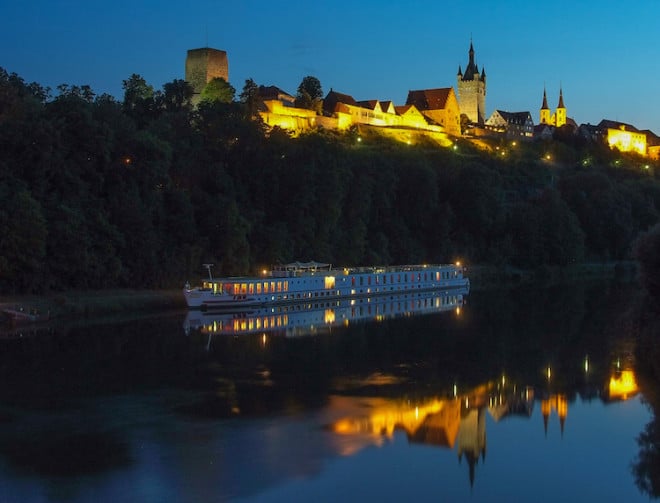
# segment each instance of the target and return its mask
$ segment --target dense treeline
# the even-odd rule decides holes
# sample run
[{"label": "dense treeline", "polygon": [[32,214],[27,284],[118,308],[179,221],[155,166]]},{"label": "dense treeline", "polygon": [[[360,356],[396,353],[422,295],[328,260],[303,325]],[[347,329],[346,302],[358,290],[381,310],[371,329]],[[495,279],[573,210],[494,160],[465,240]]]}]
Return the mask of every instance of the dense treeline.
[{"label": "dense treeline", "polygon": [[[293,139],[280,129],[267,133],[261,122],[251,119],[256,106],[254,81],[247,81],[239,100],[204,100],[196,109],[191,105],[192,89],[179,79],[156,91],[136,74],[124,81],[124,101],[96,94],[87,86],[59,86],[57,96],[0,68],[0,292],[25,292],[72,288],[171,287],[202,275],[201,262],[216,263],[215,274],[242,274],[279,261],[316,260],[345,265],[452,261],[457,259],[534,268],[546,265],[565,265],[585,260],[617,260],[629,258],[635,237],[659,221],[660,186],[651,169],[640,168],[641,159],[625,158],[559,133],[554,141],[513,147],[502,144],[502,156],[478,151],[460,142],[455,150],[422,143],[408,146],[365,135],[358,143],[355,130],[345,134],[319,131]],[[554,161],[539,161],[547,152]]]}]

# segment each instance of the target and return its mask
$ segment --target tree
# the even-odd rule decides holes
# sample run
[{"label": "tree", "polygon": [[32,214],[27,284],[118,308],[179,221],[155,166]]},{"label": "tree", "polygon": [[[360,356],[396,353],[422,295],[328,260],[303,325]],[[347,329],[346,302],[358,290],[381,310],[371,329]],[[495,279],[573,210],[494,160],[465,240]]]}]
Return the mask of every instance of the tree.
[{"label": "tree", "polygon": [[640,267],[640,279],[642,284],[648,293],[655,301],[660,303],[660,224],[657,224],[647,232],[641,235],[637,240],[634,247],[635,249],[634,253]]},{"label": "tree", "polygon": [[192,99],[194,92],[193,87],[186,81],[180,79],[176,79],[163,85],[163,93],[161,97],[162,103],[166,110],[171,112],[178,111],[183,111],[188,112],[192,110]]},{"label": "tree", "polygon": [[38,286],[38,279],[42,270],[46,256],[47,224],[42,211],[41,205],[25,190],[13,191],[7,186],[0,186],[0,193],[6,203],[6,209],[0,210],[0,224],[3,230],[3,237],[0,243],[0,285],[8,286],[13,289],[25,290],[34,288]]},{"label": "tree", "polygon": [[124,111],[136,121],[139,125],[144,126],[152,115],[155,107],[155,95],[153,87],[146,82],[144,78],[137,74],[133,74],[128,79],[123,81],[124,97],[123,103]]},{"label": "tree", "polygon": [[154,90],[152,86],[148,84],[144,78],[137,74],[132,74],[128,79],[123,81],[122,86],[124,90],[124,106],[126,110],[134,110],[146,102],[153,99],[154,95]]},{"label": "tree", "polygon": [[255,116],[257,112],[258,102],[258,94],[259,88],[252,78],[248,78],[250,79],[246,79],[243,89],[240,95],[240,100],[246,107],[247,116],[251,117]]},{"label": "tree", "polygon": [[295,103],[296,107],[308,109],[316,111],[319,115],[321,113],[323,93],[320,81],[316,77],[310,76],[306,76],[302,80],[298,88]]},{"label": "tree", "polygon": [[234,101],[235,95],[235,88],[229,84],[226,80],[220,77],[216,77],[207,83],[201,93],[201,100],[204,101],[230,103]]}]

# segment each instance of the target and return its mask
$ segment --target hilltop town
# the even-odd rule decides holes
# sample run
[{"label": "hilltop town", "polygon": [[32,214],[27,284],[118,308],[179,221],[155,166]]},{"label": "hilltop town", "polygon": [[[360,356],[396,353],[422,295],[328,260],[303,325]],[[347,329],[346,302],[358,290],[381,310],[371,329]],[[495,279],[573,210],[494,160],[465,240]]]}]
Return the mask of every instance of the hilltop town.
[{"label": "hilltop town", "polygon": [[[396,105],[393,101],[377,99],[357,100],[351,95],[332,89],[326,94],[318,108],[297,106],[296,97],[274,85],[258,87],[259,115],[268,128],[279,127],[295,135],[316,128],[344,131],[353,128],[385,135],[408,144],[416,143],[421,137],[433,140],[444,146],[451,146],[456,139],[504,138],[513,141],[523,141],[552,138],[556,130],[561,129],[567,134],[579,135],[588,141],[605,144],[622,152],[632,152],[653,160],[660,160],[660,138],[650,130],[640,130],[631,124],[605,119],[596,125],[578,123],[569,116],[564,100],[563,89],[559,89],[558,103],[554,111],[548,106],[547,89],[543,89],[542,101],[536,125],[530,111],[509,111],[497,108],[486,118],[487,78],[485,68],[478,69],[474,47],[471,41],[464,72],[460,64],[456,76],[456,87],[409,90],[405,104]],[[228,57],[225,51],[209,48],[189,50],[186,61],[186,80],[193,86],[197,101],[207,83],[220,77],[228,82]]]}]

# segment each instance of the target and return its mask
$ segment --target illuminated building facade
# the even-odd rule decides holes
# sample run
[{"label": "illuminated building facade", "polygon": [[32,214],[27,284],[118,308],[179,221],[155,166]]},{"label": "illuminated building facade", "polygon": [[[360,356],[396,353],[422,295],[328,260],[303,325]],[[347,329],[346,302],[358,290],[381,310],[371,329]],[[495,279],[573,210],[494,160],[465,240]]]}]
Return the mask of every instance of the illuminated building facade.
[{"label": "illuminated building facade", "polygon": [[647,156],[646,138],[646,134],[638,130],[632,125],[616,121],[604,120],[599,123],[598,127],[602,132],[606,142],[610,148],[615,148],[622,152],[632,152],[643,156]]},{"label": "illuminated building facade", "polygon": [[188,50],[185,65],[185,80],[192,86],[194,91],[193,102],[198,102],[201,93],[208,82],[215,78],[222,78],[229,83],[227,54],[225,51],[206,47],[208,48],[204,48]]},{"label": "illuminated building facade", "polygon": [[467,116],[470,122],[478,124],[484,124],[486,109],[485,105],[486,89],[486,75],[485,70],[482,66],[481,74],[475,60],[475,52],[471,41],[469,52],[469,61],[464,74],[459,66],[457,77],[458,99],[461,113]]},{"label": "illuminated building facade", "polygon": [[534,135],[534,125],[530,112],[508,112],[496,109],[486,122],[486,127],[493,131],[505,134],[507,138],[514,139],[531,139]]},{"label": "illuminated building facade", "polygon": [[394,106],[391,101],[372,100],[357,102],[352,96],[331,90],[326,96],[323,102],[323,110],[325,115],[333,117],[337,120],[337,129],[346,129],[355,125],[363,125],[393,128],[412,128],[424,131],[440,133],[446,130],[440,125],[430,123],[426,116],[416,107],[412,105],[400,106]]},{"label": "illuminated building facade", "polygon": [[540,124],[545,124],[557,127],[561,127],[567,123],[566,106],[565,108],[563,97],[563,91],[560,87],[559,100],[558,105],[554,114],[550,115],[550,108],[548,107],[546,91],[544,88],[542,105],[540,111]]},{"label": "illuminated building facade", "polygon": [[462,108],[459,108],[459,103],[452,87],[442,88],[409,91],[408,96],[406,101],[406,105],[413,105],[428,119],[433,123],[443,127],[449,135],[460,136],[461,132],[460,118]]},{"label": "illuminated building facade", "polygon": [[311,129],[317,125],[317,116],[316,112],[312,110],[295,107],[295,98],[289,94],[275,86],[259,86],[259,114],[266,125],[270,127],[276,126],[297,133]]}]

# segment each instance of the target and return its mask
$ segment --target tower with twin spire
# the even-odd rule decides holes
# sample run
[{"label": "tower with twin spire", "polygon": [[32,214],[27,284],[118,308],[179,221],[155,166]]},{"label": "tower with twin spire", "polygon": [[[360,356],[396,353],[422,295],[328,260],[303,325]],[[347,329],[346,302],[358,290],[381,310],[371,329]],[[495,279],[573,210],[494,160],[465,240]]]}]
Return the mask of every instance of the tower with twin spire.
[{"label": "tower with twin spire", "polygon": [[548,107],[547,98],[545,87],[544,88],[542,105],[540,111],[540,123],[560,127],[567,123],[566,109],[563,98],[563,91],[560,85],[559,102],[554,114],[550,115],[550,108]]},{"label": "tower with twin spire", "polygon": [[482,67],[481,74],[475,60],[475,52],[471,40],[469,51],[469,61],[463,74],[459,64],[457,77],[458,97],[459,105],[462,115],[466,115],[470,122],[478,124],[483,124],[486,116],[485,102],[486,92],[486,75],[484,67]]}]

